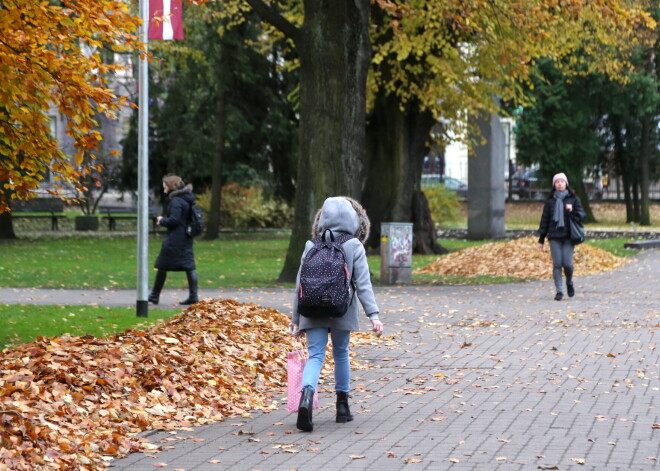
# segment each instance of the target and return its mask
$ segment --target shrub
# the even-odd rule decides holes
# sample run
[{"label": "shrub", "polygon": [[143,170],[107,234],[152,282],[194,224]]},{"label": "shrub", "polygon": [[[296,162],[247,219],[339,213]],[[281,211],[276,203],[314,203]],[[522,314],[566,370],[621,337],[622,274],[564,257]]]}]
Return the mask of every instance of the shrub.
[{"label": "shrub", "polygon": [[[244,187],[236,183],[230,183],[222,187],[221,194],[221,207],[220,222],[222,227],[239,228],[280,228],[289,227],[291,223],[293,212],[286,202],[265,197],[263,186]],[[198,204],[207,214],[210,208],[211,200],[211,192],[208,190],[197,198]]]},{"label": "shrub", "polygon": [[434,222],[438,225],[443,222],[455,221],[458,217],[461,206],[460,202],[456,193],[442,185],[422,188],[427,198],[432,216]]}]

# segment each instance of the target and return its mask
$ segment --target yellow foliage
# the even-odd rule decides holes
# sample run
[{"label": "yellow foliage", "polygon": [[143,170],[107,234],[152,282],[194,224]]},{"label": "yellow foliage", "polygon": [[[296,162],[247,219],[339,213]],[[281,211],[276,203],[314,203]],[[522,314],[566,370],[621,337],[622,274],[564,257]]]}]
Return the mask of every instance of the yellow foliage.
[{"label": "yellow foliage", "polygon": [[111,115],[126,102],[125,98],[117,96],[108,88],[107,77],[119,71],[124,66],[104,63],[99,52],[103,45],[115,51],[130,51],[140,47],[136,33],[140,20],[129,12],[129,2],[114,0],[78,0],[74,2],[62,2],[62,6],[50,2],[35,0],[3,2],[0,12],[0,29],[2,33],[0,44],[0,75],[3,79],[0,101],[0,181],[7,182],[0,190],[0,212],[6,211],[9,191],[16,198],[30,198],[30,190],[36,189],[48,170],[57,167],[61,181],[76,184],[82,170],[59,150],[57,143],[51,134],[49,111],[52,107],[68,118],[67,132],[77,148],[77,156],[98,147],[100,135],[94,131],[96,124],[94,116],[98,111]]},{"label": "yellow foliage", "polygon": [[[635,45],[652,42],[655,23],[649,14],[642,10],[644,2],[628,0],[558,2],[554,0],[411,0],[395,2],[378,0],[383,16],[378,27],[371,29],[374,52],[373,71],[370,83],[372,94],[379,90],[395,94],[402,103],[415,100],[420,102],[423,109],[428,109],[445,122],[445,136],[460,134],[456,128],[473,110],[497,111],[493,97],[523,100],[521,83],[528,80],[534,58],[545,57],[560,59],[580,49],[589,60],[587,69],[601,71],[616,79],[624,80],[628,64],[627,58]],[[584,64],[574,63],[572,72]]]}]

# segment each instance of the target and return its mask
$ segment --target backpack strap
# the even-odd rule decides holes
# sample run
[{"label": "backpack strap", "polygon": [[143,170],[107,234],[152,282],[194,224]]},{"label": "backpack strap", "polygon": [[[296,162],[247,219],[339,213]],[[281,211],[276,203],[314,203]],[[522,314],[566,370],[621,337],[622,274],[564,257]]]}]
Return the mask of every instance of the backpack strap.
[{"label": "backpack strap", "polygon": [[333,231],[329,229],[325,229],[321,235],[313,239],[313,241],[317,241],[326,242],[326,234],[329,233],[329,237],[328,238],[330,242],[335,242],[340,244],[340,245],[353,238],[354,236],[350,234],[341,234],[335,237]]},{"label": "backpack strap", "polygon": [[326,240],[326,233],[329,233],[329,238],[331,242],[334,242],[335,240],[334,233],[329,229],[325,229],[321,235],[321,241],[325,242]]}]

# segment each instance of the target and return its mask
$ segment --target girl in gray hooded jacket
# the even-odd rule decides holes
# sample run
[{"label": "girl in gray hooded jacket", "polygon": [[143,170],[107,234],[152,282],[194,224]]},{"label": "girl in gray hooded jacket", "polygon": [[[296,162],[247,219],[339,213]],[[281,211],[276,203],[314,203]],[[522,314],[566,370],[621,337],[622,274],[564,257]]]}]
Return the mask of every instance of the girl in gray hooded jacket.
[{"label": "girl in gray hooded jacket", "polygon": [[[359,308],[355,299],[356,294],[371,324],[372,329],[378,336],[382,335],[383,325],[378,316],[379,311],[372,288],[364,243],[369,236],[370,223],[365,211],[357,201],[347,197],[333,197],[327,199],[317,213],[312,229],[312,237],[317,237],[329,229],[334,235],[349,234],[355,236],[343,243],[342,247],[346,257],[347,270],[350,275],[350,281],[356,290],[345,314],[340,317],[314,318],[302,316],[298,312],[298,296],[300,285],[300,269],[298,273],[290,332],[297,336],[307,335],[309,357],[303,373],[302,392],[298,413],[297,426],[301,431],[313,431],[312,412],[313,397],[325,359],[325,353],[329,334],[332,339],[332,347],[335,364],[335,386],[337,397],[337,423],[343,423],[353,420],[348,403],[348,394],[350,390],[350,362],[348,349],[351,331],[359,330]],[[306,243],[300,264],[314,244],[311,240]]]}]

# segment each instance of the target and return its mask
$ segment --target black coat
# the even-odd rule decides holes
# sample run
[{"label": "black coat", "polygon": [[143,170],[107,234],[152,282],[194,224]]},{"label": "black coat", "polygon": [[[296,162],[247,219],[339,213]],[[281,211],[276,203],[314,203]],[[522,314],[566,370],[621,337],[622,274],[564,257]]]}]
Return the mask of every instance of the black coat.
[{"label": "black coat", "polygon": [[195,197],[192,191],[192,186],[188,185],[183,188],[169,193],[170,200],[165,217],[160,220],[160,225],[167,228],[167,233],[163,241],[161,249],[155,263],[155,269],[171,271],[191,271],[196,269],[193,251],[193,238],[187,235],[185,231],[191,206],[195,201]]},{"label": "black coat", "polygon": [[554,219],[555,201],[552,191],[550,196],[545,202],[540,224],[538,231],[539,235],[539,243],[544,243],[546,237],[550,240],[561,240],[570,239],[570,230],[568,217],[572,217],[581,221],[587,216],[584,211],[579,198],[573,194],[569,194],[564,200],[564,205],[569,204],[573,206],[572,212],[564,211],[564,228],[557,227],[557,223]]}]

